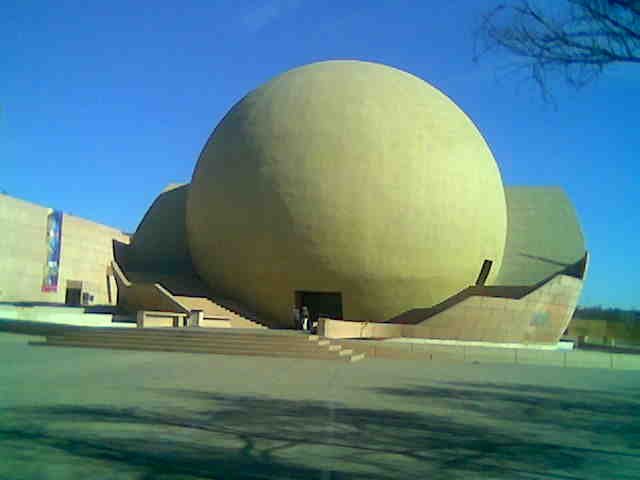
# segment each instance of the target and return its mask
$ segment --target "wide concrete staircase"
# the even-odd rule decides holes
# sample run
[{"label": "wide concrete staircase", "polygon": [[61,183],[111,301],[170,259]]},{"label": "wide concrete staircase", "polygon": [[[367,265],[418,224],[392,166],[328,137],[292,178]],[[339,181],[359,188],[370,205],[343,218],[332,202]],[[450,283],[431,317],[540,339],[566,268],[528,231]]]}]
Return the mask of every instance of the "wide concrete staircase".
[{"label": "wide concrete staircase", "polygon": [[209,298],[203,297],[175,296],[174,294],[174,298],[189,310],[203,310],[205,318],[227,318],[230,322],[232,328],[249,328],[266,329],[267,327],[229,308],[227,308],[220,303],[216,302]]},{"label": "wide concrete staircase", "polygon": [[69,328],[46,334],[46,342],[32,342],[33,345],[131,350],[196,353],[204,353],[222,355],[260,356],[271,357],[285,357],[352,362],[356,362],[364,358],[364,354],[355,352],[351,349],[322,338],[296,331],[259,329],[201,329],[197,328],[183,329],[132,329]]},{"label": "wide concrete staircase", "polygon": [[257,315],[236,302],[216,296],[212,297],[205,286],[199,279],[192,275],[170,275],[151,272],[140,272],[132,271],[128,273],[128,277],[117,262],[113,261],[111,265],[114,277],[118,287],[119,303],[126,311],[168,311],[188,314],[193,310],[203,310],[205,319],[209,317],[219,320],[227,319],[233,328],[250,328],[265,329],[264,324]]},{"label": "wide concrete staircase", "polygon": [[233,313],[239,317],[261,326],[268,325],[260,316],[243,305],[233,300],[219,296],[209,296],[208,298],[213,302],[225,310]]}]

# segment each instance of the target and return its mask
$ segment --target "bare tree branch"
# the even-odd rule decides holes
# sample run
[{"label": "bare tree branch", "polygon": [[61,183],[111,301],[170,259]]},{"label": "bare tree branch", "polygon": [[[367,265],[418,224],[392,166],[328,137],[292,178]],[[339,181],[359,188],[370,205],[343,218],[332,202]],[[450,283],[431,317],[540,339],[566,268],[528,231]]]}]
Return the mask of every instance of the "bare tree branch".
[{"label": "bare tree branch", "polygon": [[514,0],[501,3],[481,17],[475,39],[474,57],[476,61],[489,53],[501,51],[510,54],[509,72],[524,73],[538,85],[544,98],[552,99],[548,81],[549,74],[561,74],[567,83],[578,89],[596,79],[609,65],[621,63],[640,64],[640,0],[563,0],[562,8],[556,12],[546,12],[529,0]]}]

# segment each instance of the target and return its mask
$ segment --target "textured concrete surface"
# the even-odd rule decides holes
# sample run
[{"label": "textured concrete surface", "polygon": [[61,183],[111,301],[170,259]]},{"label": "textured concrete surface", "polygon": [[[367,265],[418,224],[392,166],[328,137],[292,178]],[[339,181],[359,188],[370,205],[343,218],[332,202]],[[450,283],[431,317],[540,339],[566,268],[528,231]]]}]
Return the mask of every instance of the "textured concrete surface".
[{"label": "textured concrete surface", "polygon": [[435,304],[474,282],[485,258],[495,261],[489,283],[499,269],[506,237],[506,207],[500,171],[485,141],[469,117],[439,90],[413,75],[379,64],[351,61],[331,61],[308,65],[286,72],[248,94],[229,111],[211,136],[198,161],[187,198],[187,234],[194,266],[210,286],[250,307],[272,322],[290,323],[295,291],[342,292],[344,318],[384,320],[411,308]]},{"label": "textured concrete surface", "polygon": [[585,242],[575,208],[562,188],[556,187],[542,187],[519,186],[505,188],[508,216],[507,239],[501,268],[496,283],[500,285],[531,285],[543,280],[567,266],[578,261],[585,254]]},{"label": "textured concrete surface", "polygon": [[112,269],[118,288],[118,306],[127,312],[134,313],[141,310],[149,310],[188,313],[189,309],[178,301],[174,296],[159,283],[133,283],[129,281],[121,270],[118,262],[112,262]]},{"label": "textured concrete surface", "polygon": [[0,226],[2,230],[0,237],[0,302],[53,302],[64,303],[65,299],[66,282],[70,280],[83,282],[83,290],[93,294],[95,304],[115,304],[117,291],[113,282],[110,286],[108,274],[113,255],[112,240],[117,240],[128,244],[129,236],[118,230],[65,213],[62,224],[62,239],[60,269],[57,292],[42,292],[43,274],[47,256],[46,237],[47,219],[50,209],[14,198],[0,193]]},{"label": "textured concrete surface", "polygon": [[370,360],[352,365],[313,361],[215,356],[28,347],[24,336],[0,333],[0,479],[183,479],[407,479],[640,479],[640,376],[638,372],[500,365],[420,364],[409,361]]},{"label": "textured concrete surface", "polygon": [[[385,338],[396,337],[474,341],[532,344],[557,344],[571,319],[583,286],[583,280],[566,275],[558,274],[537,288],[532,287],[528,293],[519,298],[483,296],[481,291],[464,297],[468,289],[452,298],[460,297],[458,302],[432,315],[428,308],[423,310],[426,319],[412,324],[359,322],[355,322],[321,318],[319,324],[319,333],[330,338]],[[410,312],[417,321],[421,319],[412,312]],[[413,312],[418,312],[423,309],[417,309]]]},{"label": "textured concrete surface", "polygon": [[125,258],[122,266],[125,270],[178,273],[193,271],[186,238],[185,219],[185,211],[188,185],[178,184],[169,186],[155,199],[138,226],[132,238],[130,248],[125,250]]},{"label": "textured concrete surface", "polygon": [[487,341],[513,343],[557,343],[570,322],[583,286],[582,280],[565,275],[558,275],[520,299],[472,296],[444,311],[414,326],[407,326],[406,336],[449,339]]}]

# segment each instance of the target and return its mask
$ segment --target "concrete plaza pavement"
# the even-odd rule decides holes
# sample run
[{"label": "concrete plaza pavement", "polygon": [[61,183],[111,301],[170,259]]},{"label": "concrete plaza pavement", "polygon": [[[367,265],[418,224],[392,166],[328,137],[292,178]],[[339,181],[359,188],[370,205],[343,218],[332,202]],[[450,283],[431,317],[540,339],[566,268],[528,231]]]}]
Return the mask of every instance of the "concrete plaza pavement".
[{"label": "concrete plaza pavement", "polygon": [[29,346],[27,342],[38,338],[0,332],[0,479],[229,479],[402,479],[640,479],[640,372],[498,364],[470,364],[368,359],[355,364],[314,360],[40,347]]}]

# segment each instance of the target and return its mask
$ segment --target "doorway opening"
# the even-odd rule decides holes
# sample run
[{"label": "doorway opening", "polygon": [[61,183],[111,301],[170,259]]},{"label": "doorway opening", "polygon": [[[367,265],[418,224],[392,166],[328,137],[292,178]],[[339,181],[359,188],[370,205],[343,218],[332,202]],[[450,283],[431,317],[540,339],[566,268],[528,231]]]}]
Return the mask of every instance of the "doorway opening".
[{"label": "doorway opening", "polygon": [[323,317],[341,320],[343,318],[342,299],[341,292],[325,292],[303,291],[295,291],[295,302],[296,308],[300,309],[305,305],[308,309],[311,322],[317,321],[319,317]]},{"label": "doorway opening", "polygon": [[65,299],[65,305],[72,306],[81,306],[82,302],[82,281],[67,280],[66,284]]},{"label": "doorway opening", "polygon": [[81,295],[82,291],[78,288],[67,288],[65,295],[65,304],[69,306],[81,306]]}]

